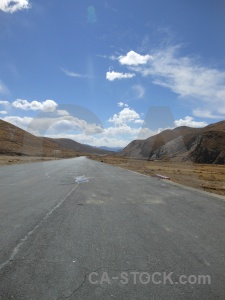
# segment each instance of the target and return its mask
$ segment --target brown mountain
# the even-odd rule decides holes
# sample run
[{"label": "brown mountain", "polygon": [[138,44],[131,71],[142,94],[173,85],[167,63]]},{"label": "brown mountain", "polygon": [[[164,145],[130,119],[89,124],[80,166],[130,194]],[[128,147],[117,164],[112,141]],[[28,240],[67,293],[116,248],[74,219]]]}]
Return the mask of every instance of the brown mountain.
[{"label": "brown mountain", "polygon": [[55,139],[43,137],[38,137],[27,132],[5,121],[0,120],[0,154],[14,155],[45,156],[69,157],[73,157],[80,154],[86,154],[90,153],[95,154],[106,154],[111,153],[104,150],[89,146],[81,144],[69,139]]},{"label": "brown mountain", "polygon": [[176,128],[172,130],[166,130],[154,136],[150,137],[145,140],[136,140],[132,142],[122,150],[121,154],[128,157],[134,157],[144,159],[161,159],[183,161],[190,160],[197,163],[221,164],[225,164],[225,120],[217,123],[209,125],[203,128],[193,128],[184,126]]}]

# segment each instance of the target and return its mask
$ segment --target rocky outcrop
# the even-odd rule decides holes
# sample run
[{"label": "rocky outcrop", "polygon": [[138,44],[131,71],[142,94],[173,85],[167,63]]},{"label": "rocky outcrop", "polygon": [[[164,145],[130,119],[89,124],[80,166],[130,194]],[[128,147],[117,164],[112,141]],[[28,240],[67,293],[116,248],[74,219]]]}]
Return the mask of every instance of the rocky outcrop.
[{"label": "rocky outcrop", "polygon": [[191,160],[197,163],[221,164],[225,164],[225,132],[220,131],[216,132],[214,131],[210,131],[202,134],[195,148],[191,154],[190,155]]}]

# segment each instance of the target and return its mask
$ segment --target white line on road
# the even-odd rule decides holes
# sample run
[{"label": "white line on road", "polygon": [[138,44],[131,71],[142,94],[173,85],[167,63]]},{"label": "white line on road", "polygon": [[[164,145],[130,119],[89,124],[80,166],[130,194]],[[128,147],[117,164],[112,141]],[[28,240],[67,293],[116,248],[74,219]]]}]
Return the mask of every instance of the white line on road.
[{"label": "white line on road", "polygon": [[20,241],[13,250],[8,260],[7,260],[1,264],[0,265],[0,270],[6,266],[10,261],[12,261],[18,252],[20,248],[28,239],[42,224],[56,209],[60,207],[67,198],[75,191],[79,184],[77,184],[66,196],[57,203],[57,205],[52,208],[41,220],[32,230],[28,232],[26,236],[20,240]]}]

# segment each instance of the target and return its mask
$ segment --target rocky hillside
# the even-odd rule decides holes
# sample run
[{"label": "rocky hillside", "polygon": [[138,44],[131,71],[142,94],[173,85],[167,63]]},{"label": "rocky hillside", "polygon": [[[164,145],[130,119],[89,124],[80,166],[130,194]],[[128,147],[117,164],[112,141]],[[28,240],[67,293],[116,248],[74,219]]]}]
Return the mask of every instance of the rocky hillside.
[{"label": "rocky hillside", "polygon": [[128,157],[133,157],[152,160],[158,159],[182,161],[190,160],[197,163],[221,164],[225,164],[225,120],[217,123],[209,125],[203,128],[192,128],[184,126],[176,128],[172,130],[166,130],[145,140],[137,140],[133,141],[126,147],[122,150],[121,154]]},{"label": "rocky hillside", "polygon": [[31,134],[7,122],[0,120],[0,154],[15,155],[46,156],[69,157],[73,157],[79,155],[92,153],[93,154],[108,154],[109,152],[104,150],[89,146],[81,144],[69,139],[54,139],[43,137],[38,137]]}]

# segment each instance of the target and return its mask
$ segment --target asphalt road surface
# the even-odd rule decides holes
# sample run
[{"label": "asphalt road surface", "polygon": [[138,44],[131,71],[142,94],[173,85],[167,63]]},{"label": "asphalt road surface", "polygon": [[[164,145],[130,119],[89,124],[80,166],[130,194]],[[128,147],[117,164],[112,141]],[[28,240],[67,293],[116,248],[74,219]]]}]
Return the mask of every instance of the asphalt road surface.
[{"label": "asphalt road surface", "polygon": [[40,300],[63,299],[97,300],[118,299],[139,300],[146,299],[205,299],[225,299],[225,201],[212,195],[175,186],[167,182],[80,157],[73,159],[0,167],[0,299]]}]

